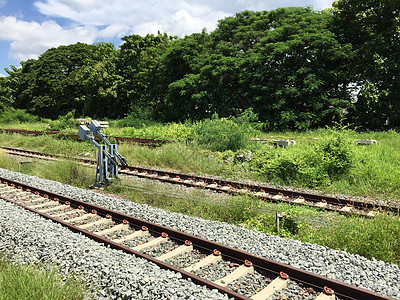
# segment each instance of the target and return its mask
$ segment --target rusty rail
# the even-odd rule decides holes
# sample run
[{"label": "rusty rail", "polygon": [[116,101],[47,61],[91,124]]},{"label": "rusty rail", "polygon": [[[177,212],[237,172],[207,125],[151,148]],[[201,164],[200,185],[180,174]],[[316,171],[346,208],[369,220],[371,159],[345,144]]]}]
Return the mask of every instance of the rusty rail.
[{"label": "rusty rail", "polygon": [[[151,231],[160,234],[164,232],[176,240],[181,241],[188,240],[192,242],[194,247],[206,252],[211,253],[216,249],[221,252],[223,257],[226,257],[233,261],[242,263],[247,260],[252,262],[255,268],[273,273],[279,276],[280,272],[287,273],[291,279],[305,284],[319,291],[323,291],[327,287],[334,290],[336,296],[342,299],[392,299],[386,296],[364,289],[344,283],[313,273],[265,258],[261,257],[224,245],[173,229],[127,215],[98,206],[31,186],[15,181],[0,177],[1,183],[26,191],[33,192],[46,198],[56,200],[60,203],[76,208],[82,208],[89,213],[95,210],[97,214],[104,217],[108,215],[120,223],[128,221],[131,227],[140,227],[145,226]],[[213,289],[218,289],[219,291],[237,299],[248,299],[248,298],[222,286],[204,279],[189,272],[184,271],[159,260],[126,247],[73,225],[67,223],[35,210],[24,206],[16,202],[0,196],[0,199],[6,200],[38,214],[64,226],[75,232],[79,232],[99,242],[109,246],[151,261],[162,268],[181,273],[184,278],[190,278],[194,283],[206,286]]]}]

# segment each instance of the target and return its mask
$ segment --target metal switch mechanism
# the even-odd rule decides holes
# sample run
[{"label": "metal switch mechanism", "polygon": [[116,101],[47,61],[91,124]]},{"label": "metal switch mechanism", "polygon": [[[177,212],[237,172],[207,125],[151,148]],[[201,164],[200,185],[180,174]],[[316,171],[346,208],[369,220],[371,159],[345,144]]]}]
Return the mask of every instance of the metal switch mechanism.
[{"label": "metal switch mechanism", "polygon": [[[84,125],[80,125],[78,135],[83,140],[89,140],[94,146],[97,159],[96,170],[96,174],[94,186],[101,186],[101,185],[112,181],[114,178],[118,177],[118,161],[124,167],[128,165],[125,158],[121,156],[117,150],[117,144],[111,144],[107,139],[105,134],[101,131],[102,127],[98,121],[92,120],[90,123],[89,128]],[[99,144],[94,138],[99,136],[104,143],[104,145]]]}]

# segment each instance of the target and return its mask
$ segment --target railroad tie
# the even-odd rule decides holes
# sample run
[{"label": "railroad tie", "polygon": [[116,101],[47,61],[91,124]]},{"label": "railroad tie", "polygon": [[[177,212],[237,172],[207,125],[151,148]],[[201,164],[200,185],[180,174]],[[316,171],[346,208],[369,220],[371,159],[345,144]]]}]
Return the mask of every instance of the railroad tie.
[{"label": "railroad tie", "polygon": [[287,287],[289,281],[288,279],[284,279],[280,277],[277,277],[266,287],[256,294],[251,297],[252,300],[262,300],[267,299],[273,295],[275,291],[281,290]]},{"label": "railroad tie", "polygon": [[193,272],[199,269],[208,265],[214,264],[220,261],[222,261],[222,259],[221,255],[217,256],[213,254],[211,254],[198,262],[185,268],[184,267],[184,271],[189,272]]},{"label": "railroad tie", "polygon": [[14,187],[10,187],[7,185],[8,186],[1,187],[0,190],[1,194],[3,192],[7,192],[5,193],[9,192],[16,191]]},{"label": "railroad tie", "polygon": [[347,206],[347,205],[343,207],[338,211],[345,212],[352,212],[350,211],[354,208],[351,206]]},{"label": "railroad tie", "polygon": [[77,221],[84,220],[84,219],[96,216],[97,214],[96,214],[89,213],[85,214],[81,216],[66,220],[64,220],[64,222],[71,223]]},{"label": "railroad tie", "polygon": [[96,221],[85,224],[80,225],[76,226],[82,229],[86,229],[91,227],[95,225],[111,223],[112,221],[111,219],[103,218],[100,219]]},{"label": "railroad tie", "polygon": [[39,212],[44,213],[50,212],[56,210],[63,209],[71,206],[67,205],[58,205],[56,206],[51,208],[41,209],[38,210]]},{"label": "railroad tie", "polygon": [[189,252],[191,252],[193,249],[193,245],[181,245],[181,246],[175,249],[156,258],[157,259],[161,261],[165,261],[172,258],[184,253]]},{"label": "railroad tie", "polygon": [[111,233],[115,231],[121,230],[125,230],[129,228],[129,224],[125,224],[121,223],[121,224],[116,225],[110,228],[95,232],[94,233],[94,234],[101,235],[105,235]]},{"label": "railroad tie", "polygon": [[336,296],[334,294],[330,295],[328,295],[322,292],[323,293],[321,293],[317,296],[315,300],[335,300],[336,298]]},{"label": "railroad tie", "polygon": [[380,212],[372,210],[368,212],[367,215],[367,216],[372,217],[374,217]]},{"label": "railroad tie", "polygon": [[282,200],[283,199],[283,195],[278,194],[271,197],[273,198],[271,199],[276,200]]},{"label": "railroad tie", "polygon": [[28,205],[29,208],[34,209],[50,206],[54,205],[56,203],[52,201],[47,201],[49,202],[46,202],[34,205]]},{"label": "railroad tie", "polygon": [[299,203],[300,204],[305,202],[305,199],[303,198],[299,198],[301,197],[298,198],[292,201],[295,203]]},{"label": "railroad tie", "polygon": [[148,242],[131,248],[132,249],[136,251],[140,251],[146,248],[148,248],[152,246],[160,244],[165,242],[169,240],[167,239],[169,238],[159,237]]},{"label": "railroad tie", "polygon": [[224,277],[214,282],[215,283],[221,286],[226,287],[230,283],[241,278],[250,273],[254,273],[254,267],[252,266],[241,265],[235,270],[231,273]]},{"label": "railroad tie", "polygon": [[150,235],[149,231],[141,230],[140,231],[136,231],[133,233],[122,238],[113,240],[113,241],[117,243],[121,243],[126,241],[136,239],[138,237],[144,236],[148,236]]},{"label": "railroad tie", "polygon": [[328,203],[326,202],[321,202],[323,201],[316,203],[315,205],[316,207],[323,208],[327,207]]},{"label": "railroad tie", "polygon": [[70,214],[76,213],[78,211],[76,210],[71,210],[66,212],[65,212],[55,215],[54,215],[51,217],[57,218],[66,216]]}]

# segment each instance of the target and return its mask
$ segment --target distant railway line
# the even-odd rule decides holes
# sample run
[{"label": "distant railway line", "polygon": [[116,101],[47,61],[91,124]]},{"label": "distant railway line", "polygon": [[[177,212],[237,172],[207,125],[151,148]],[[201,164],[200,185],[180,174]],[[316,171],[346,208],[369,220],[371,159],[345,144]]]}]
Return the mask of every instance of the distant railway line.
[{"label": "distant railway line", "polygon": [[[62,135],[66,137],[81,140],[79,136],[76,134],[71,134],[66,132],[60,131],[39,131],[20,129],[0,129],[0,132],[7,133],[17,133],[29,136],[53,135]],[[165,140],[150,139],[142,138],[138,138],[118,137],[110,136],[110,138],[114,138],[117,142],[128,142],[149,145],[153,145],[155,146],[167,143],[171,143],[171,141]]]},{"label": "distant railway line", "polygon": [[[298,205],[303,205],[331,211],[335,211],[344,214],[354,214],[367,217],[374,217],[381,212],[391,212],[397,215],[400,215],[400,203],[369,200],[351,199],[327,196],[280,188],[271,187],[260,184],[221,179],[208,176],[200,176],[171,171],[135,166],[129,166],[120,168],[119,173],[122,174],[155,180],[192,187],[202,188],[212,190],[218,192],[232,194],[245,194],[252,195],[268,202],[283,202]],[[92,159],[77,157],[69,157],[9,147],[3,147],[9,154],[35,158],[51,160],[66,159],[74,159],[85,165],[94,166],[97,162]]]}]

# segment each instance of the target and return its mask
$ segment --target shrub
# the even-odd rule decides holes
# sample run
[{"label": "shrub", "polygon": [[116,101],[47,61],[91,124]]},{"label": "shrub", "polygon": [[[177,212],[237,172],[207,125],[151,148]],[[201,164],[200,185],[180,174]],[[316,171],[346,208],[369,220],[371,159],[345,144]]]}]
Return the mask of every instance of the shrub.
[{"label": "shrub", "polygon": [[290,147],[285,149],[264,148],[255,152],[251,165],[253,170],[271,180],[285,184],[298,184],[309,187],[324,186],[329,185],[332,181],[342,176],[348,175],[351,169],[354,164],[353,153],[350,142],[343,138],[341,134],[337,131],[331,130],[327,138],[314,144]]},{"label": "shrub", "polygon": [[147,126],[153,125],[156,123],[151,117],[150,113],[149,113],[144,110],[142,111],[133,112],[128,115],[122,119],[110,122],[110,125],[112,125],[115,127],[119,127],[121,128],[126,127],[130,127],[141,128]]},{"label": "shrub", "polygon": [[214,115],[212,119],[208,119],[198,122],[194,126],[195,132],[196,134],[195,139],[200,145],[205,145],[210,149],[214,151],[219,151],[223,152],[228,150],[235,151],[246,148],[249,143],[250,135],[255,132],[250,123],[246,119],[246,115],[242,114],[240,117],[231,119],[223,118],[218,118],[218,115]]},{"label": "shrub", "polygon": [[59,116],[57,120],[50,123],[50,129],[53,130],[64,130],[68,128],[74,128],[77,126],[77,122],[75,120],[75,116],[74,118],[75,111],[71,111],[64,116]]},{"label": "shrub", "polygon": [[22,123],[32,123],[37,122],[41,119],[37,116],[35,116],[28,113],[25,110],[21,109],[8,108],[1,113],[0,118],[0,123],[6,123],[4,124],[11,123],[19,122]]}]

